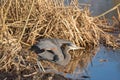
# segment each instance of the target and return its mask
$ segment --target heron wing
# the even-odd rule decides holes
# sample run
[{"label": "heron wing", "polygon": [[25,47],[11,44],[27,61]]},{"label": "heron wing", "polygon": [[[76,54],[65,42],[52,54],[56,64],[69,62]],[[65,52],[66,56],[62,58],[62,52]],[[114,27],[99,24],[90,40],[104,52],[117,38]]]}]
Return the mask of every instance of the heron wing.
[{"label": "heron wing", "polygon": [[57,38],[53,39],[53,41],[57,44],[59,44],[60,48],[63,44],[68,43],[72,43],[72,42],[67,40],[61,39],[55,39]]},{"label": "heron wing", "polygon": [[56,62],[60,60],[59,59],[58,55],[53,54],[54,52],[50,50],[48,50],[40,54],[38,54],[41,59],[45,60],[52,61]]},{"label": "heron wing", "polygon": [[36,45],[41,49],[50,50],[55,53],[53,54],[58,56],[60,61],[64,60],[64,56],[62,52],[60,46],[59,48],[58,44],[57,44],[52,40],[54,39],[43,39],[39,40],[39,41]]},{"label": "heron wing", "polygon": [[39,42],[38,42],[37,46],[41,48],[42,50],[42,48],[47,50],[51,50],[53,48],[57,48],[57,46],[49,40],[48,39],[44,40],[46,39],[42,40]]},{"label": "heron wing", "polygon": [[53,61],[52,60],[54,59],[54,55],[51,53],[47,51],[44,52],[40,54],[37,55],[42,59],[47,60]]}]

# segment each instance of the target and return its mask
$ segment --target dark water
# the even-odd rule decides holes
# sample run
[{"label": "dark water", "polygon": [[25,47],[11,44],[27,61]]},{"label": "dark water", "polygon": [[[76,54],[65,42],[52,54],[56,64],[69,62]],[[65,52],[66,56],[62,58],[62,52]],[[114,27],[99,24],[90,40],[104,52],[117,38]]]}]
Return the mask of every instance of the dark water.
[{"label": "dark water", "polygon": [[[120,50],[114,50],[116,51],[112,50],[109,50],[102,46],[99,51],[96,55],[92,60],[92,65],[90,62],[87,68],[85,70],[81,71],[80,70],[82,69],[77,68],[73,74],[69,74],[65,76],[67,77],[75,79],[74,80],[78,79],[79,80],[120,80]],[[85,78],[82,77],[87,77]]]}]

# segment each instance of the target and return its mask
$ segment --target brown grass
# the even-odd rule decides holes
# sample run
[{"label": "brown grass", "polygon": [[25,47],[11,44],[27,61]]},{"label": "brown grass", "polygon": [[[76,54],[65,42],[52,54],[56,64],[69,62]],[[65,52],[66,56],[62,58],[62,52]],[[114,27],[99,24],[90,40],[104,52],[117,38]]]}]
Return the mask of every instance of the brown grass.
[{"label": "brown grass", "polygon": [[[36,63],[36,55],[28,51],[29,47],[34,44],[38,38],[46,38],[44,37],[53,38],[58,38],[65,39],[69,40],[73,42],[78,46],[85,47],[86,50],[90,48],[90,50],[99,45],[101,41],[108,45],[113,47],[117,47],[117,45],[115,44],[113,36],[103,31],[100,27],[102,24],[100,20],[90,16],[90,12],[88,8],[81,9],[79,5],[78,4],[77,0],[72,0],[72,1],[69,6],[65,6],[63,2],[65,0],[58,0],[60,1],[54,0],[2,0],[0,3],[0,70],[4,70],[8,71],[10,69],[21,71],[25,69],[31,69],[35,71],[37,70],[35,65]],[[73,72],[75,68],[81,59],[82,62],[84,58],[84,55],[88,55],[87,53],[83,54],[84,50],[83,52],[79,51],[71,53],[73,62],[70,63],[67,67],[67,72]],[[52,65],[50,63],[46,62],[50,65]],[[75,59],[79,58],[78,59],[78,60]],[[71,65],[75,64],[74,65],[74,66]]]}]

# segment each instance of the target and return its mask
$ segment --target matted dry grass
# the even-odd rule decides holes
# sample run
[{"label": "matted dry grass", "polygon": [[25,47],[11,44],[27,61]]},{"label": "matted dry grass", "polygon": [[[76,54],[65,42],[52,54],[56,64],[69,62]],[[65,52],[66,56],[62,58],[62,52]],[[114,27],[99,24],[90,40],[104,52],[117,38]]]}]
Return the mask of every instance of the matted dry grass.
[{"label": "matted dry grass", "polygon": [[[90,16],[90,13],[88,8],[81,9],[79,5],[78,4],[77,0],[72,0],[69,6],[64,5],[64,0],[1,0],[0,5],[0,70],[4,70],[8,71],[11,69],[15,70],[20,71],[27,69],[35,71],[37,70],[35,65],[36,63],[36,55],[27,50],[31,47],[30,46],[34,44],[38,38],[56,38],[65,39],[69,40],[73,42],[78,46],[85,47],[85,50],[90,49],[90,50],[99,45],[101,40],[106,44],[113,47],[117,47],[117,45],[115,44],[113,36],[110,35],[103,31],[100,27],[102,23],[100,25],[96,24],[100,20]],[[70,63],[67,67],[67,72],[73,72],[75,68],[81,59],[82,62],[84,58],[88,61],[84,56],[89,54],[83,54],[83,52],[79,51],[71,53],[73,62]],[[50,63],[46,62],[47,64],[51,65]],[[74,62],[74,66],[72,66],[73,64]]]}]

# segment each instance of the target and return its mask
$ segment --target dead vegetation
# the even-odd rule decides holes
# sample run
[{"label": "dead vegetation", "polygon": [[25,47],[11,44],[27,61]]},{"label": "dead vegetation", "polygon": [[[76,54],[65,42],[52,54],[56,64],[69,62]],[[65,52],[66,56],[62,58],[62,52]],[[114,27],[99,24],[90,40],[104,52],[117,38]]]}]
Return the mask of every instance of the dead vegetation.
[{"label": "dead vegetation", "polygon": [[[91,16],[89,10],[86,6],[83,10],[78,4],[77,0],[72,0],[70,4],[66,6],[64,3],[64,0],[0,0],[0,51],[0,70],[5,70],[7,71],[11,70],[22,71],[26,69],[33,71],[37,71],[36,62],[36,55],[28,51],[29,47],[33,44],[35,43],[38,38],[46,38],[44,37],[51,38],[58,38],[65,39],[69,40],[73,42],[78,46],[85,47],[86,50],[92,50],[100,44],[100,41],[112,47],[117,47],[117,46],[114,40],[114,37],[102,30],[101,26],[103,26],[102,21]],[[76,51],[78,52],[73,52],[71,53],[72,57],[72,62],[67,67],[67,72],[73,72],[78,63],[81,63],[84,59],[84,61],[88,60],[89,62],[90,58],[85,58],[85,55],[89,55],[92,56],[92,54],[87,54],[82,53],[85,51]],[[48,66],[49,65],[53,66],[54,69],[60,69],[55,67],[51,64],[47,62],[46,62]],[[74,67],[73,65],[74,62]]]}]

